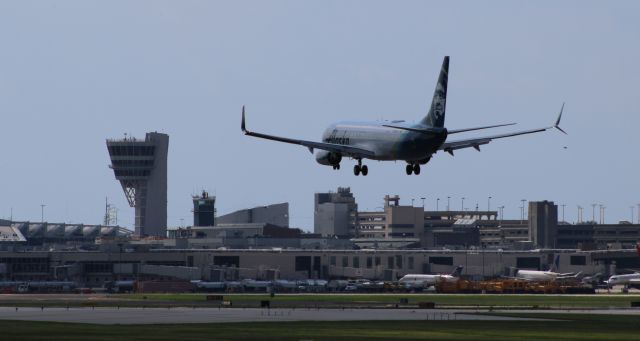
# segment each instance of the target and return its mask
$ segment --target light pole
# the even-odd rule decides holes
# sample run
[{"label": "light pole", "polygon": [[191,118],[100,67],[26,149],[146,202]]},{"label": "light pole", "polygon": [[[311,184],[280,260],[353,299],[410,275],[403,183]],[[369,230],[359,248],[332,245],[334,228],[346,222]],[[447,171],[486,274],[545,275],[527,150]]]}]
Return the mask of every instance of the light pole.
[{"label": "light pole", "polygon": [[593,205],[592,203],[592,221],[595,225],[595,207],[598,205],[594,203]]},{"label": "light pole", "polygon": [[482,258],[482,271],[483,281],[485,277],[485,247],[484,243],[481,244]]},{"label": "light pole", "polygon": [[490,195],[488,198],[487,205],[488,209],[487,207],[487,211],[490,211],[490,202],[492,198]]},{"label": "light pole", "polygon": [[[450,196],[447,196],[447,211],[450,211]],[[640,204],[638,204],[639,210],[640,212]]]},{"label": "light pole", "polygon": [[464,212],[464,203],[465,197],[462,197],[461,200],[461,211]]},{"label": "light pole", "polygon": [[634,220],[634,208],[635,210],[634,206],[630,206],[631,216],[631,224],[633,224]]},{"label": "light pole", "polygon": [[48,206],[46,204],[42,204],[40,205],[41,207],[41,222],[44,223],[44,207]]},{"label": "light pole", "polygon": [[439,202],[440,198],[437,198],[436,203],[436,211],[439,211]]},{"label": "light pole", "polygon": [[579,205],[577,206],[578,212],[578,223],[582,223],[583,209],[583,207]]}]

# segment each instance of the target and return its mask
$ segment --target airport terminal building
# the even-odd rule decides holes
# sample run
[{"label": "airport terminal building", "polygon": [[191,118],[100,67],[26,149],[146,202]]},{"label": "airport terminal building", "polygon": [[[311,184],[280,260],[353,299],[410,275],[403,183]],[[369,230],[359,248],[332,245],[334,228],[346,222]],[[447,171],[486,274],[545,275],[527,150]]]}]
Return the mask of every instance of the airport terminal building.
[{"label": "airport terminal building", "polygon": [[464,250],[288,250],[273,249],[253,250],[178,250],[174,249],[143,252],[129,252],[122,250],[107,252],[0,252],[0,281],[41,281],[48,280],[73,281],[88,287],[100,287],[106,282],[118,280],[168,279],[219,281],[250,279],[274,280],[279,279],[297,280],[304,279],[337,279],[360,278],[386,280],[396,280],[406,274],[419,273],[449,273],[458,265],[464,266],[462,276],[475,279],[497,277],[509,272],[510,268],[545,270],[551,268],[557,256],[557,268],[563,272],[582,272],[586,274],[600,273],[605,274],[615,273],[616,269],[640,267],[640,258],[635,250],[588,251],[550,249],[530,251]]}]

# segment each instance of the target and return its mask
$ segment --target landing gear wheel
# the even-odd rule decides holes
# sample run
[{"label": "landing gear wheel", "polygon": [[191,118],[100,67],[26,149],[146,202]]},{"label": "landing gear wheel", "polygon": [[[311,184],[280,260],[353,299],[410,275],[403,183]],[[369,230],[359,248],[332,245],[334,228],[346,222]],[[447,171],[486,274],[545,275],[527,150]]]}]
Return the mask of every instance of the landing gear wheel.
[{"label": "landing gear wheel", "polygon": [[353,171],[354,171],[354,175],[356,176],[360,175],[361,169],[360,165],[355,165]]},{"label": "landing gear wheel", "polygon": [[340,164],[336,164],[338,165],[333,165],[333,169],[335,170],[339,170],[340,168]]},{"label": "landing gear wheel", "polygon": [[415,164],[413,167],[413,171],[415,175],[419,175],[420,173],[420,166],[419,164]]},{"label": "landing gear wheel", "polygon": [[362,167],[361,165],[361,172],[363,176],[367,176],[368,172],[368,168],[367,165],[363,165]]},{"label": "landing gear wheel", "polygon": [[406,167],[406,173],[407,175],[411,175],[413,172],[413,166],[410,164],[409,163]]}]

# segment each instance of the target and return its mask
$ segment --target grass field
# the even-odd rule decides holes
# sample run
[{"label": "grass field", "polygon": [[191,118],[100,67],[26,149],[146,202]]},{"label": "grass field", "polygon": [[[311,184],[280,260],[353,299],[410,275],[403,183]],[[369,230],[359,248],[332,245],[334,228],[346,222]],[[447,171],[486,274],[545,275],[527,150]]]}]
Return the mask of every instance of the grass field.
[{"label": "grass field", "polygon": [[280,322],[168,325],[118,325],[114,326],[41,322],[0,321],[1,340],[116,340],[120,341],[135,340],[341,340],[459,340],[463,339],[484,340],[534,340],[543,339],[566,340],[629,340],[638,339],[640,328],[637,316],[583,315],[557,315],[551,314],[534,316],[555,318],[553,321],[406,321],[344,322]]},{"label": "grass field", "polygon": [[[480,306],[531,307],[536,306],[540,308],[551,307],[567,308],[574,307],[578,308],[629,307],[631,302],[640,301],[640,295],[512,295],[470,294],[458,295],[436,294],[342,294],[338,295],[324,294],[278,294],[272,298],[267,295],[227,294],[223,299],[232,301],[234,306],[257,306],[261,300],[271,300],[271,307],[301,306],[370,305],[398,304],[401,298],[407,298],[410,304],[416,304],[420,302],[433,302],[440,307],[453,306]],[[118,298],[138,300],[172,302],[187,304],[199,302],[205,302],[205,295],[199,294],[130,294],[126,295],[113,295]]]}]

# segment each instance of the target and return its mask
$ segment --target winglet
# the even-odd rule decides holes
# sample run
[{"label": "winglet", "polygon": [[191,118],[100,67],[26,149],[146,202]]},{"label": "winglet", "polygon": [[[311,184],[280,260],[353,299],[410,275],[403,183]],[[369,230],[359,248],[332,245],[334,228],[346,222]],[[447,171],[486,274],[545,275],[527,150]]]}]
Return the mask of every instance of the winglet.
[{"label": "winglet", "polygon": [[555,128],[564,133],[568,135],[561,127],[560,129],[559,123],[560,125],[561,118],[563,111],[564,105],[565,103],[563,102],[561,109],[559,113],[559,115],[555,124],[554,127]]},{"label": "winglet", "polygon": [[243,133],[246,133],[245,117],[245,107],[243,104],[242,110],[242,114],[241,129]]}]

